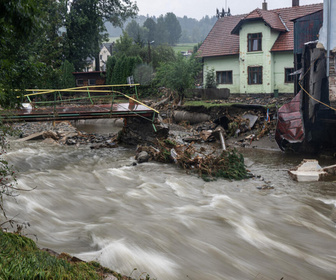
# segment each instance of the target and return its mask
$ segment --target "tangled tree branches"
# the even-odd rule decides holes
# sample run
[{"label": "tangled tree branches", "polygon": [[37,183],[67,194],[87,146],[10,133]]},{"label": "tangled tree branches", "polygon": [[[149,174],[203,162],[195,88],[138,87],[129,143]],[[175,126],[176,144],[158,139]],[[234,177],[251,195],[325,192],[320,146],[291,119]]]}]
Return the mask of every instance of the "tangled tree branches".
[{"label": "tangled tree branches", "polygon": [[25,190],[17,188],[17,183],[15,173],[13,169],[5,159],[6,150],[8,149],[9,145],[8,146],[7,136],[15,134],[15,132],[11,126],[0,123],[0,231],[5,224],[9,224],[13,228],[16,223],[17,229],[16,233],[20,233],[23,228],[29,226],[29,223],[18,224],[14,219],[8,219],[6,213],[4,206],[4,200],[10,197],[12,198],[18,195],[17,191],[31,191],[29,190]]},{"label": "tangled tree branches", "polygon": [[[5,125],[0,124],[0,209],[5,219],[7,219],[6,214],[4,207],[4,197],[7,196],[13,196],[13,191],[15,187],[16,183],[16,178],[15,180],[14,172],[7,162],[4,158],[4,154],[6,153],[6,149],[8,148],[8,143],[6,139],[6,137],[11,131],[9,127]],[[0,217],[0,226],[2,225],[1,220],[2,220]]]},{"label": "tangled tree branches", "polygon": [[248,178],[248,171],[245,165],[243,156],[235,150],[229,151],[223,151],[219,154],[214,150],[208,154],[204,148],[197,150],[193,144],[185,145],[179,145],[172,140],[167,139],[163,141],[158,140],[158,146],[155,148],[151,146],[139,146],[137,152],[145,151],[150,155],[150,159],[160,162],[170,163],[174,162],[188,172],[197,172],[200,177],[207,181],[212,180],[219,177],[224,178],[238,180]]}]

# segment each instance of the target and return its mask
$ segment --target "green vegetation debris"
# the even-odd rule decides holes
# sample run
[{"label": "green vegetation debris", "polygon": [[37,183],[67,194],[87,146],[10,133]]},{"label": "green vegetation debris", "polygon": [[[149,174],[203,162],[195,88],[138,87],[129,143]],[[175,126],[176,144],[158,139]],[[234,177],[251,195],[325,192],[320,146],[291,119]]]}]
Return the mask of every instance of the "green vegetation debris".
[{"label": "green vegetation debris", "polygon": [[234,180],[241,180],[249,177],[249,173],[244,163],[243,155],[235,150],[222,151],[219,155],[215,150],[210,153],[206,153],[204,149],[197,150],[192,143],[188,145],[178,145],[172,140],[168,140],[162,141],[158,140],[158,144],[155,148],[151,146],[139,146],[137,152],[146,151],[150,156],[152,160],[165,163],[172,163],[174,162],[179,166],[188,172],[195,172],[206,181],[214,180],[217,178],[224,178]]}]

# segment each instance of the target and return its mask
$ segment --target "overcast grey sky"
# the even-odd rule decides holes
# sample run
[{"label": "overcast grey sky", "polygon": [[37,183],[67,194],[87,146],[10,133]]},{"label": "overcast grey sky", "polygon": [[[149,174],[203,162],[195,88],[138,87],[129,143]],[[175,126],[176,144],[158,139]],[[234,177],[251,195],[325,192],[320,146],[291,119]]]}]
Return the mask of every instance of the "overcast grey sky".
[{"label": "overcast grey sky", "polygon": [[[173,12],[176,16],[181,17],[185,15],[190,18],[201,19],[204,15],[214,16],[216,12],[216,8],[220,9],[225,8],[227,1],[227,6],[230,7],[232,15],[248,13],[256,8],[261,8],[263,0],[155,0],[136,0],[139,10],[139,15],[159,16],[164,15],[169,12]],[[292,0],[267,0],[268,5],[268,9],[273,9],[286,7],[290,7],[292,4]],[[322,0],[300,0],[300,5],[305,5],[318,3],[322,3]]]}]

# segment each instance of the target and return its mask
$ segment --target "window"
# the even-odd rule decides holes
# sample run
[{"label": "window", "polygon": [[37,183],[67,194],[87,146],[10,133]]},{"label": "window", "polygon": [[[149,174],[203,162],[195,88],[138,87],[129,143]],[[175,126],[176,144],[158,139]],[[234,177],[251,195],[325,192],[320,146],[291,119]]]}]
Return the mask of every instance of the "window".
[{"label": "window", "polygon": [[294,68],[285,68],[285,83],[293,83],[294,81],[294,76],[289,74],[292,74],[294,72]]},{"label": "window", "polygon": [[219,72],[216,72],[216,76],[217,78],[216,80],[217,84],[232,84],[232,71],[223,71]]},{"label": "window", "polygon": [[89,79],[88,82],[89,87],[91,85],[96,85],[96,79]]},{"label": "window", "polygon": [[259,51],[263,50],[262,49],[262,33],[254,33],[252,34],[248,34],[248,52]]},{"label": "window", "polygon": [[248,67],[248,83],[249,85],[258,84],[262,84],[262,67]]},{"label": "window", "polygon": [[76,81],[76,85],[79,86],[83,86],[84,84],[84,83],[83,79],[77,79]]}]

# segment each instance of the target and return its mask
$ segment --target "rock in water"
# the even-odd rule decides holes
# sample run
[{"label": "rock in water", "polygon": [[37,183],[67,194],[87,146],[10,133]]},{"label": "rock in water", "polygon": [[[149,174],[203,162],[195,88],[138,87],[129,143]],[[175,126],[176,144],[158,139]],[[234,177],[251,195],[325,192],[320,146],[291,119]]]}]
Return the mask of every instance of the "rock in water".
[{"label": "rock in water", "polygon": [[150,157],[150,155],[145,151],[140,152],[136,157],[136,161],[137,159],[138,163],[148,162]]}]

